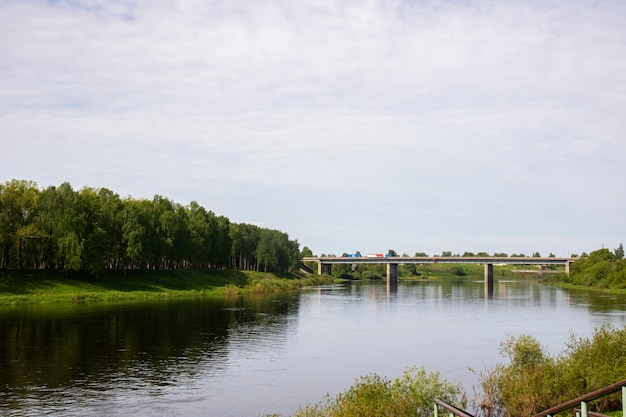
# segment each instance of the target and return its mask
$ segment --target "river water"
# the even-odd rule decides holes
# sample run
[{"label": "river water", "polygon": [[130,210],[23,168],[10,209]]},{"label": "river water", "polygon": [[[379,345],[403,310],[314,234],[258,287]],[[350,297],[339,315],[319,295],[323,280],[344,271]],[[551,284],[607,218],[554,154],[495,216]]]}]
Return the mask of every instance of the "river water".
[{"label": "river water", "polygon": [[59,416],[256,416],[273,413],[288,416],[307,403],[318,403],[326,393],[336,394],[348,388],[357,377],[372,373],[395,379],[412,365],[441,373],[441,377],[462,384],[471,400],[478,377],[468,368],[480,371],[506,360],[498,354],[499,345],[509,336],[531,334],[553,354],[561,353],[572,333],[579,337],[591,337],[594,329],[606,323],[620,328],[626,326],[626,297],[579,291],[568,291],[528,281],[495,282],[493,294],[486,294],[483,282],[403,282],[394,290],[383,284],[352,284],[304,289],[297,293],[135,303],[112,303],[0,307],[0,416],[54,415]]}]

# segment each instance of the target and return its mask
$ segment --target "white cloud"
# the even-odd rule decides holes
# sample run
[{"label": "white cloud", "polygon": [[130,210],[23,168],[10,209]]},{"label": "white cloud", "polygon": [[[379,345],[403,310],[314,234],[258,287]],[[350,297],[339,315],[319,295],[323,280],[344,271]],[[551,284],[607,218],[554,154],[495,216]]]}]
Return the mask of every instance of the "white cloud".
[{"label": "white cloud", "polygon": [[[573,240],[570,251],[592,250],[599,235],[616,241],[626,226],[618,209],[626,203],[617,185],[624,175],[626,76],[626,7],[619,1],[490,2],[332,1],[256,2],[9,1],[0,5],[0,134],[8,156],[0,168],[0,177],[34,179],[45,185],[69,180],[75,186],[106,186],[124,195],[149,196],[157,192],[183,202],[194,200],[237,221],[253,220],[284,230],[320,252],[340,252],[352,242],[403,241],[397,251],[446,250],[453,246],[502,246],[493,250],[516,251],[515,242],[535,237],[542,252],[556,252],[563,239]],[[338,236],[321,237],[317,223],[332,224]]]}]

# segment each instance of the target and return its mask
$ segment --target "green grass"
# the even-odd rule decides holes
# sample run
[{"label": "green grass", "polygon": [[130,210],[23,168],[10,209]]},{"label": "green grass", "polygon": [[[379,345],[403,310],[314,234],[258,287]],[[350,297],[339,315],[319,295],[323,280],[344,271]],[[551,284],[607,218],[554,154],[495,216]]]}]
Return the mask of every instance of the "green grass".
[{"label": "green grass", "polygon": [[167,270],[162,271],[120,271],[107,272],[97,277],[93,277],[76,272],[66,274],[60,271],[0,271],[0,305],[19,304],[126,300],[159,299],[174,297],[187,297],[232,295],[247,291],[262,292],[293,290],[303,286],[325,284],[332,282],[328,277],[294,275],[279,277],[274,274],[231,270],[224,271],[202,270]]}]

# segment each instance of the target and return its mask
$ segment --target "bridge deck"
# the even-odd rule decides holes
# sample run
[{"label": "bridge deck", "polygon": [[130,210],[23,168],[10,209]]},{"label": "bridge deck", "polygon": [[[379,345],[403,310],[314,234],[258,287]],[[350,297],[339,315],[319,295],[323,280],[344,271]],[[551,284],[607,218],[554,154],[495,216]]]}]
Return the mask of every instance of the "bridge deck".
[{"label": "bridge deck", "polygon": [[423,264],[442,263],[451,264],[492,264],[496,265],[501,264],[534,265],[564,265],[575,261],[579,258],[536,257],[371,257],[363,256],[361,257],[306,257],[301,260],[304,262],[320,262],[324,264],[355,264],[360,263],[365,264],[370,263],[374,264],[378,263],[387,264],[406,264],[410,263],[417,264]]}]

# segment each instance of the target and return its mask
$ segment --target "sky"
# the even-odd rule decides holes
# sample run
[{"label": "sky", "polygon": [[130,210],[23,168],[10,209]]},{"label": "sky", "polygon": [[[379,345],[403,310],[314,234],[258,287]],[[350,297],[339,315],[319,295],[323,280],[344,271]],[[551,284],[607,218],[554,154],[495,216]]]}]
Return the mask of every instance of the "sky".
[{"label": "sky", "polygon": [[109,188],[123,197],[150,198],[157,194],[184,205],[194,201],[236,223],[249,223],[285,232],[315,254],[380,253],[392,249],[399,253],[496,252],[567,256],[606,247],[612,250],[626,239],[626,1],[534,0],[521,1],[423,0],[138,0],[0,0],[0,182],[16,179],[33,180],[42,188],[68,181],[74,187]]}]

